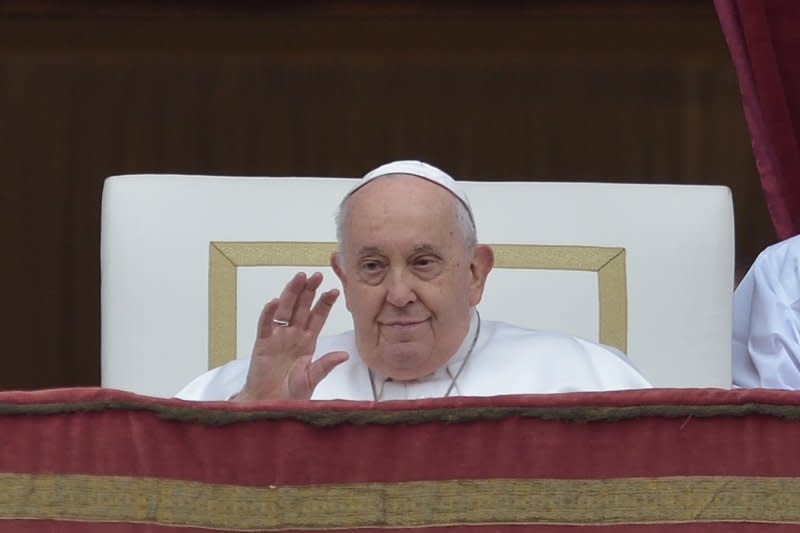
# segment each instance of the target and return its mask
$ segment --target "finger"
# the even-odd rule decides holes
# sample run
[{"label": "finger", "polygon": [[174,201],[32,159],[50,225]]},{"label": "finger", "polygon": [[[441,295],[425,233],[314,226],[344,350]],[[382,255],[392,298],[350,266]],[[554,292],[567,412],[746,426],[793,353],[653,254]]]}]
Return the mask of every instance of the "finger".
[{"label": "finger", "polygon": [[322,293],[311,311],[308,327],[309,332],[316,338],[319,334],[327,319],[331,310],[339,295],[338,289],[332,289]]},{"label": "finger", "polygon": [[257,331],[256,335],[257,339],[264,338],[270,335],[273,327],[273,319],[279,303],[278,299],[272,299],[264,305],[260,314],[257,326]]},{"label": "finger", "polygon": [[323,277],[321,273],[317,272],[307,278],[305,286],[297,300],[292,317],[292,323],[298,327],[306,328],[311,306],[313,302],[316,292],[322,281]]},{"label": "finger", "polygon": [[290,280],[284,288],[279,298],[279,303],[277,309],[273,318],[279,320],[286,321],[291,324],[296,303],[306,284],[306,276],[304,272],[299,272]]},{"label": "finger", "polygon": [[346,361],[349,357],[348,353],[341,351],[329,352],[310,364],[308,368],[308,380],[311,393],[315,389],[318,384],[337,366]]}]

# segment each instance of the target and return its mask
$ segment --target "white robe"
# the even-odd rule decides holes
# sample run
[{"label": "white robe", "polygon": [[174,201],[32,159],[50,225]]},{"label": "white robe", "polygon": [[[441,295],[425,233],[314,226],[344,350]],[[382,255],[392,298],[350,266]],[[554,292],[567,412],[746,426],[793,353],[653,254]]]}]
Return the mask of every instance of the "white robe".
[{"label": "white robe", "polygon": [[755,387],[789,389],[800,389],[800,235],[772,245],[763,250],[735,290],[733,305],[733,386],[738,387]]},{"label": "white robe", "polygon": [[[460,348],[444,367],[425,378],[408,382],[390,382],[377,375],[372,376],[356,349],[355,337],[352,331],[334,336],[319,338],[314,358],[331,351],[346,351],[350,356],[348,360],[335,368],[315,389],[312,399],[340,399],[370,401],[376,399],[419,399],[445,396],[452,382],[451,396],[487,396],[507,394],[521,394],[634,389],[651,387],[624,355],[611,348],[567,335],[525,329],[498,322],[481,320],[479,336],[470,355],[469,350],[478,325],[474,312],[469,330]],[[249,364],[249,360],[235,360],[201,375],[181,390],[176,397],[189,400],[224,400],[239,392],[244,384]]]}]

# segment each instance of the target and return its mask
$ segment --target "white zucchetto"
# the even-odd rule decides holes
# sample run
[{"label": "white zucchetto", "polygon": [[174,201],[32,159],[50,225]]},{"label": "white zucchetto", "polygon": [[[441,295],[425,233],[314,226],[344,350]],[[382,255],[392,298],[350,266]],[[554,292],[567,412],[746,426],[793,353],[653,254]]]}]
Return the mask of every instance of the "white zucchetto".
[{"label": "white zucchetto", "polygon": [[359,189],[374,179],[391,174],[405,174],[419,177],[435,183],[451,192],[466,208],[471,220],[474,226],[474,216],[467,195],[459,183],[448,174],[437,167],[421,161],[413,160],[399,160],[384,164],[370,171],[347,192],[345,199],[350,196]]}]

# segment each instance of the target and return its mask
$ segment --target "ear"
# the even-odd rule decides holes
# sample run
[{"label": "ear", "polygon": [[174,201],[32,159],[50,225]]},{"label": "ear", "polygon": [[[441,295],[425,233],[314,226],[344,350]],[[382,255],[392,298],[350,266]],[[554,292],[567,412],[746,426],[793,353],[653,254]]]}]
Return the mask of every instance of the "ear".
[{"label": "ear", "polygon": [[330,257],[330,264],[336,275],[339,279],[342,285],[345,301],[345,305],[349,312],[350,309],[348,295],[348,286],[341,255],[338,251],[333,251]]},{"label": "ear", "polygon": [[330,265],[341,282],[343,287],[346,286],[346,279],[343,268],[341,264],[341,259],[340,254],[337,250],[331,253],[330,260]]},{"label": "ear", "polygon": [[471,277],[470,292],[470,305],[475,306],[481,301],[487,277],[494,265],[494,256],[493,251],[489,245],[476,245],[474,252],[473,260],[470,266]]}]

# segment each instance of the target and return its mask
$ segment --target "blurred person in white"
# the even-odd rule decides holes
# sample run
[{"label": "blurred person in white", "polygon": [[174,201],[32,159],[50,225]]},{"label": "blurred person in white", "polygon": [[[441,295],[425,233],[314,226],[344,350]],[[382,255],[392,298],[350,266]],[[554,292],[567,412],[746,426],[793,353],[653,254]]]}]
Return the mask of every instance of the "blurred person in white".
[{"label": "blurred person in white", "polygon": [[339,294],[337,289],[324,292],[313,303],[323,275],[296,273],[278,298],[265,303],[257,327],[257,337],[250,360],[235,360],[198,377],[176,395],[182,399],[250,401],[270,399],[322,399],[379,400],[630,389],[651,387],[623,355],[615,349],[564,334],[531,330],[482,319],[476,310],[495,259],[491,247],[478,243],[472,209],[460,184],[440,169],[420,161],[394,161],[368,172],[343,198],[336,218],[338,246],[330,262],[342,285],[346,305],[353,318],[353,331],[331,337],[319,334]]},{"label": "blurred person in white", "polygon": [[733,304],[733,386],[785,389],[800,389],[800,236],[795,236],[767,247],[760,253],[735,290]]}]

